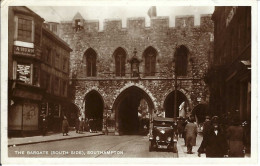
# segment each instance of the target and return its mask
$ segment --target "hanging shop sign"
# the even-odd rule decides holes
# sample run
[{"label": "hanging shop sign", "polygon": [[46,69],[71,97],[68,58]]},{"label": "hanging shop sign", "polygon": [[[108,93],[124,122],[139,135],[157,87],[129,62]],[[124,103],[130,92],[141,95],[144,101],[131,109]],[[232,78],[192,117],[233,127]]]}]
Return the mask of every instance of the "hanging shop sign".
[{"label": "hanging shop sign", "polygon": [[18,55],[31,56],[35,56],[34,52],[34,48],[30,48],[18,46],[14,45],[14,49],[13,52],[14,50],[14,55]]},{"label": "hanging shop sign", "polygon": [[30,84],[31,82],[31,64],[19,63],[21,64],[17,64],[17,80],[18,80],[24,83]]}]

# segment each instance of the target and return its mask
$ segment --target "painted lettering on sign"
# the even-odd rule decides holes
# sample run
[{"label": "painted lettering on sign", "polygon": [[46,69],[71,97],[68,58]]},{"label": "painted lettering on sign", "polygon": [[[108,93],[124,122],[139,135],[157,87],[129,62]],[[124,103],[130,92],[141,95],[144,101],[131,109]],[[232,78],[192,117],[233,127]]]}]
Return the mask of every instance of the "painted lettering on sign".
[{"label": "painted lettering on sign", "polygon": [[34,48],[30,48],[18,46],[14,46],[14,54],[17,55],[33,56],[35,56],[34,53]]}]

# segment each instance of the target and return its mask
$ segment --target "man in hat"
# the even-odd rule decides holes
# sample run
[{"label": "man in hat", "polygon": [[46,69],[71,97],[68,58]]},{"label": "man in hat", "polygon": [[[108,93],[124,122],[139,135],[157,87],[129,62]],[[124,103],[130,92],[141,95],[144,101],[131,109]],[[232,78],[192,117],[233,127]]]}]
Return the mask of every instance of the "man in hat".
[{"label": "man in hat", "polygon": [[210,116],[206,116],[205,119],[205,121],[203,125],[203,137],[207,135],[206,134],[209,130],[211,126],[210,120]]},{"label": "man in hat", "polygon": [[[210,119],[210,116],[206,116],[205,119],[205,121],[203,125],[203,130],[202,135],[203,133],[203,138],[202,143],[203,141],[207,135],[207,134],[210,130],[211,126],[212,127]],[[205,153],[205,149],[201,149],[199,153],[198,154],[199,157],[201,153]]]},{"label": "man in hat", "polygon": [[187,147],[187,152],[188,154],[192,154],[192,147],[196,145],[196,139],[198,131],[197,130],[197,125],[193,122],[195,122],[195,118],[193,117],[191,117],[189,121],[189,122],[191,122],[186,125],[184,131],[185,129],[185,135],[186,139],[185,139]]},{"label": "man in hat", "polygon": [[204,149],[206,149],[206,157],[226,157],[228,152],[228,146],[226,138],[224,133],[221,129],[219,124],[219,120],[217,116],[214,116],[211,121],[211,126],[208,132],[206,132],[202,142],[198,150],[198,155],[200,158],[200,153],[204,153]]}]

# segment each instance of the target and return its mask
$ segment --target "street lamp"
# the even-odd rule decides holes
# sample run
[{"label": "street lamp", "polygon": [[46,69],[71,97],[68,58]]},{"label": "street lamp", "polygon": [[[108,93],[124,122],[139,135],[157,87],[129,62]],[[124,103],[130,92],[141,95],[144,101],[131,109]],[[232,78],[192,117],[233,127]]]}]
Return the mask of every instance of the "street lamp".
[{"label": "street lamp", "polygon": [[173,77],[175,77],[174,82],[174,88],[175,86],[174,93],[174,118],[176,118],[177,112],[177,52],[178,54],[177,50],[178,52],[177,43],[175,47],[174,59],[175,67],[174,72],[175,76]]}]

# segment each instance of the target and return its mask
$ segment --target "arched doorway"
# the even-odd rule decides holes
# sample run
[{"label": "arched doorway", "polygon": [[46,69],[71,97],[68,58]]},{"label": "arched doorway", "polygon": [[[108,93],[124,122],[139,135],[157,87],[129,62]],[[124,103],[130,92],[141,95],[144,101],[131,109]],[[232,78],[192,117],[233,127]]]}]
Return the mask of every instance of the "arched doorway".
[{"label": "arched doorway", "polygon": [[[153,103],[151,99],[147,93],[141,89],[135,86],[131,86],[122,92],[117,98],[113,106],[113,110],[115,111],[116,115],[116,131],[119,135],[130,134],[143,134],[143,132],[147,132],[148,132],[149,128],[149,120],[151,116],[154,107]],[[143,127],[147,127],[145,131],[141,128]],[[147,122],[146,126],[142,123]]]},{"label": "arched doorway", "polygon": [[209,115],[208,114],[208,105],[206,104],[198,104],[197,107],[196,105],[192,111],[192,115],[196,117],[197,121],[199,124],[204,122],[205,120],[205,116]]},{"label": "arched doorway", "polygon": [[[183,117],[187,116],[184,114],[187,112],[188,106],[188,101],[186,97],[182,92],[178,91],[177,92],[177,108],[176,117],[183,116]],[[174,116],[174,115],[175,93],[173,90],[172,92],[168,94],[164,102],[165,117],[173,118]]]},{"label": "arched doorway", "polygon": [[93,90],[86,95],[85,100],[85,114],[86,118],[90,119],[94,119],[95,120],[95,124],[98,131],[102,131],[103,112],[104,108],[104,104],[103,100],[101,96],[97,91]]}]

